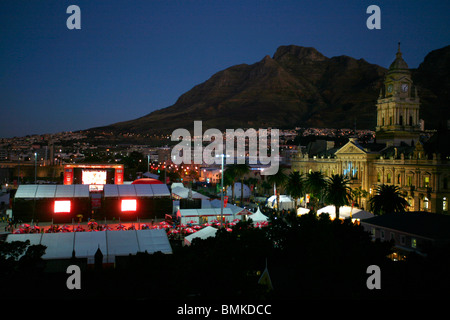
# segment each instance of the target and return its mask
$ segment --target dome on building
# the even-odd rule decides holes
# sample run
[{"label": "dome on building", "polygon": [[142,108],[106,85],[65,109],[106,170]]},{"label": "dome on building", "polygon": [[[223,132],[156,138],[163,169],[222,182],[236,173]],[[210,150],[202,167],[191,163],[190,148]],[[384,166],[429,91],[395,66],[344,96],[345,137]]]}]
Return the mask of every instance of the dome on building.
[{"label": "dome on building", "polygon": [[398,46],[398,51],[396,54],[396,58],[392,63],[389,68],[389,72],[408,71],[409,69],[408,65],[407,64],[402,57],[402,54],[400,50],[400,42]]}]

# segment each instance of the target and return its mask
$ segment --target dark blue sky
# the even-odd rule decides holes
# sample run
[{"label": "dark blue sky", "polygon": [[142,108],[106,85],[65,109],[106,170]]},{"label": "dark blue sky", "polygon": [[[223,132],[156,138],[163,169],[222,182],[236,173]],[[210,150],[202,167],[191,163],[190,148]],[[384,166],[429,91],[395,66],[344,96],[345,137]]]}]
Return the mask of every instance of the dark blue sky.
[{"label": "dark blue sky", "polygon": [[[7,137],[80,130],[137,118],[176,102],[179,96],[219,71],[236,64],[253,64],[267,55],[273,55],[279,46],[292,44],[313,47],[328,57],[347,55],[386,67],[393,61],[400,40],[405,59],[411,68],[418,67],[427,53],[450,44],[450,1],[360,1],[290,1],[284,0],[228,1],[112,0],[46,0],[0,0],[0,137]],[[369,30],[366,26],[367,6],[377,4],[381,10],[381,30]],[[67,7],[74,4],[81,8],[81,30],[70,30],[66,28]]]}]

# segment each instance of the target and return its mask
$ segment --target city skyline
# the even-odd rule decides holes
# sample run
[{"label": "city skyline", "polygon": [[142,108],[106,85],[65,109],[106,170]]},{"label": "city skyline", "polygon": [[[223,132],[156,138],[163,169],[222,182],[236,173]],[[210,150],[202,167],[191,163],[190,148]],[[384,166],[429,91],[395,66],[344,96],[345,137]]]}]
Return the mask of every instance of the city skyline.
[{"label": "city skyline", "polygon": [[[2,26],[0,56],[0,67],[3,72],[0,82],[0,92],[3,122],[0,131],[0,138],[81,130],[137,118],[175,103],[179,96],[208,79],[214,74],[233,65],[257,63],[266,55],[272,55],[279,46],[291,44],[315,48],[327,57],[346,55],[388,68],[393,59],[398,42],[402,42],[402,51],[410,68],[417,68],[427,53],[450,44],[450,30],[447,15],[450,4],[442,1],[399,1],[392,3],[381,1],[376,3],[355,1],[338,2],[330,1],[313,4],[301,1],[217,1],[173,2],[135,1],[130,4],[121,1],[95,2],[82,0],[71,3],[5,1],[0,4],[0,19]],[[370,15],[365,10],[374,3],[381,8],[381,30],[369,30],[365,24]],[[65,12],[70,5],[78,5],[81,11],[81,30],[68,30],[66,20],[71,16]]]}]

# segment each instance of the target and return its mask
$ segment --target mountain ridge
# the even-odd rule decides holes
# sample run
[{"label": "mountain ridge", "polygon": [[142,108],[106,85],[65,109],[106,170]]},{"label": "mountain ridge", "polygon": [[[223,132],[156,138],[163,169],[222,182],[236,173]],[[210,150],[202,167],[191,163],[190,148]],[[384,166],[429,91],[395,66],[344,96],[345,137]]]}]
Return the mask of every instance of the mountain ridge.
[{"label": "mountain ridge", "polygon": [[[169,133],[178,128],[192,129],[194,120],[203,120],[203,130],[210,128],[254,128],[275,127],[279,128],[310,127],[353,128],[356,121],[358,128],[374,129],[376,121],[376,103],[387,69],[362,59],[357,59],[344,55],[328,58],[314,48],[291,45],[278,46],[273,56],[266,55],[259,61],[252,64],[238,64],[217,72],[208,79],[181,95],[173,105],[152,112],[139,118],[90,129],[90,131],[102,131],[144,133]],[[436,115],[444,115],[447,120],[449,115],[447,109],[450,99],[450,69],[450,45],[429,53],[417,69],[411,69],[412,77],[418,88],[420,97],[424,94],[421,109],[421,117],[432,127],[439,126]],[[444,78],[444,83],[438,81]],[[439,73],[434,72],[438,68]]]}]

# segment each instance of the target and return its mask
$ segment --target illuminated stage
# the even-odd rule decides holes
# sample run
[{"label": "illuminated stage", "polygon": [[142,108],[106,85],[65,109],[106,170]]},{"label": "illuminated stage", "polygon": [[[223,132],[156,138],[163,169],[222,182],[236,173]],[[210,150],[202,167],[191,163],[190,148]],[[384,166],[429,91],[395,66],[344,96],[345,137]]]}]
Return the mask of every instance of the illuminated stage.
[{"label": "illuminated stage", "polygon": [[88,218],[99,219],[113,219],[125,221],[135,221],[139,219],[164,219],[165,215],[172,213],[172,202],[170,190],[164,183],[154,184],[123,184],[124,165],[101,165],[77,164],[75,165],[66,165],[64,169],[64,185],[20,185],[15,195],[13,203],[13,215],[16,220],[27,221],[51,221],[55,223],[69,223],[81,219],[85,222]]},{"label": "illuminated stage", "polygon": [[120,164],[69,164],[64,166],[64,184],[67,185],[78,184],[82,184],[96,186],[101,186],[107,184],[123,184],[124,169],[124,165]]}]

